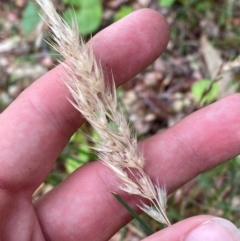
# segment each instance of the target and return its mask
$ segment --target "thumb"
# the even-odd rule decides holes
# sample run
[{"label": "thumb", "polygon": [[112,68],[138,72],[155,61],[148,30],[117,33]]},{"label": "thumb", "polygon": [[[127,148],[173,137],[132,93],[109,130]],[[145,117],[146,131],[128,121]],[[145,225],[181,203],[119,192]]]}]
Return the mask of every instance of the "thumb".
[{"label": "thumb", "polygon": [[177,241],[240,241],[240,232],[236,226],[228,220],[220,218],[209,216],[199,216],[190,218],[175,224],[152,235],[142,241],[156,241],[160,240]]}]

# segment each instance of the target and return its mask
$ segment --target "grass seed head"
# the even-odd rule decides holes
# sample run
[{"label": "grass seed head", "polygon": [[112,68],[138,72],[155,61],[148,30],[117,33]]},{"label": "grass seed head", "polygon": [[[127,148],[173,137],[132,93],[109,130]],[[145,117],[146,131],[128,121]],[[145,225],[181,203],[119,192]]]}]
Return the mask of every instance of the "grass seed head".
[{"label": "grass seed head", "polygon": [[47,23],[49,27],[53,41],[52,46],[64,57],[65,61],[63,64],[66,73],[65,80],[66,85],[73,98],[70,102],[86,119],[91,124],[95,131],[99,134],[99,138],[94,141],[99,145],[93,148],[106,166],[110,168],[121,181],[120,188],[130,194],[135,194],[150,200],[152,207],[145,204],[140,208],[152,217],[160,222],[170,225],[166,215],[166,192],[158,186],[156,188],[144,170],[144,159],[139,153],[137,146],[137,140],[135,135],[132,135],[128,124],[122,112],[117,106],[117,96],[113,79],[111,88],[106,86],[103,71],[99,61],[95,58],[91,44],[87,48],[79,34],[77,23],[73,17],[72,28],[59,16],[50,0],[35,0],[42,8],[47,16]]}]

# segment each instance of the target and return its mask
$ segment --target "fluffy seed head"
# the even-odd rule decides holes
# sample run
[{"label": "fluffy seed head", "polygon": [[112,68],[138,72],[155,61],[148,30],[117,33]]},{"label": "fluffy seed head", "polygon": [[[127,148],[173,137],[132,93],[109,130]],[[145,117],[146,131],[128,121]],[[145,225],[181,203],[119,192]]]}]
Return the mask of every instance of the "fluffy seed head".
[{"label": "fluffy seed head", "polygon": [[50,29],[53,41],[52,46],[63,56],[66,61],[62,63],[66,71],[65,82],[73,98],[70,102],[86,119],[92,126],[99,135],[99,140],[94,141],[99,145],[93,148],[105,165],[109,167],[121,181],[120,188],[130,194],[135,194],[143,197],[149,200],[151,204],[150,206],[144,204],[141,208],[147,213],[155,219],[170,226],[170,224],[165,212],[166,204],[166,191],[154,185],[149,177],[144,170],[144,158],[139,154],[135,135],[132,135],[128,124],[125,118],[122,111],[117,108],[117,97],[113,80],[111,87],[107,87],[105,83],[104,76],[100,63],[96,59],[94,55],[92,46],[85,46],[81,37],[80,37],[76,21],[73,19],[71,27],[59,16],[50,0],[36,0],[42,8],[47,16],[47,23]]}]

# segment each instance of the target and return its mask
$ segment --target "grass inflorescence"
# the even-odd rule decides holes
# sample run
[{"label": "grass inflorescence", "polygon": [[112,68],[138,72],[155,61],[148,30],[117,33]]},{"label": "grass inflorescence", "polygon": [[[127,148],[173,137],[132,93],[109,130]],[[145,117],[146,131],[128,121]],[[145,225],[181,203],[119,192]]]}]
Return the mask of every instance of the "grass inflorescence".
[{"label": "grass inflorescence", "polygon": [[93,140],[98,144],[94,149],[104,164],[113,171],[113,172],[121,181],[120,188],[129,194],[138,195],[148,200],[150,204],[143,204],[139,207],[156,220],[167,225],[171,225],[166,215],[166,207],[167,195],[166,190],[158,185],[154,184],[150,178],[144,170],[145,162],[143,156],[139,153],[138,149],[136,136],[131,133],[128,123],[118,105],[114,81],[109,85],[106,84],[103,71],[100,62],[96,59],[91,45],[86,46],[79,34],[77,23],[73,19],[71,27],[62,19],[56,11],[50,0],[36,0],[42,8],[47,16],[47,23],[51,31],[53,42],[51,45],[63,56],[65,60],[62,64],[66,72],[65,81],[67,87],[73,98],[70,102],[83,115],[93,128],[99,135],[99,139]]}]

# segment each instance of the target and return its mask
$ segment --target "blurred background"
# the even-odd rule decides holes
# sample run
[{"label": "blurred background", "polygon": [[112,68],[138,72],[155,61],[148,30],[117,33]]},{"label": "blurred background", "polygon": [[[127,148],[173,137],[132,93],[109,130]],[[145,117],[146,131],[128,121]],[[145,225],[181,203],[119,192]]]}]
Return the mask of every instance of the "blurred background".
[{"label": "blurred background", "polygon": [[[170,25],[170,41],[164,54],[145,70],[127,83],[118,89],[118,96],[128,118],[137,132],[140,140],[144,139],[171,126],[189,114],[215,101],[240,90],[240,1],[234,0],[102,0],[55,0],[54,3],[67,21],[75,14],[79,25],[80,31],[86,41],[97,32],[134,11],[143,8],[152,8],[163,14]],[[0,113],[4,110],[21,92],[40,76],[57,65],[56,59],[60,58],[45,41],[50,39],[46,26],[38,14],[40,10],[33,1],[21,0],[0,0]],[[168,218],[173,223],[194,215],[203,214],[210,214],[223,217],[231,221],[240,227],[240,158],[237,157],[215,169],[199,176],[174,193],[170,195],[168,205]],[[78,167],[96,159],[89,147],[90,143],[84,132],[97,136],[86,123],[83,128],[72,136],[71,140],[59,157],[51,173],[35,193],[34,199],[50,190]],[[137,241],[146,236],[145,230],[134,220],[113,237],[111,241],[130,240]],[[155,232],[162,226],[143,215],[143,217]]]}]

